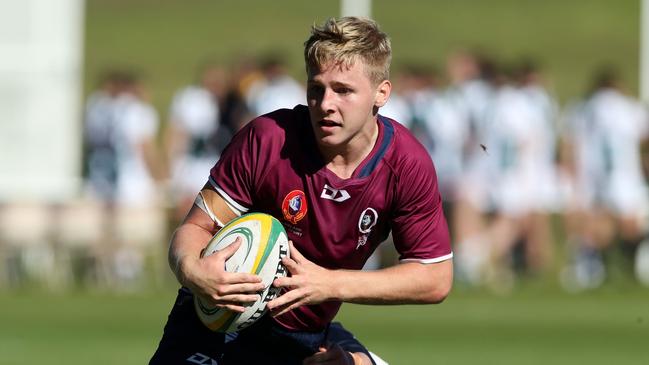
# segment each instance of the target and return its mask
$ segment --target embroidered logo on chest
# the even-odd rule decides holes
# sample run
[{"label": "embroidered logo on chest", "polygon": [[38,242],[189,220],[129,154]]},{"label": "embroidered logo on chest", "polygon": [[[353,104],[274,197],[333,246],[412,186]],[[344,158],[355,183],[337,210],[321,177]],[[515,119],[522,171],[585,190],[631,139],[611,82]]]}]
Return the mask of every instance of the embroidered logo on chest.
[{"label": "embroidered logo on chest", "polygon": [[337,202],[342,202],[350,198],[350,194],[346,190],[342,189],[337,189],[333,188],[326,184],[325,184],[320,197],[324,199],[331,200]]},{"label": "embroidered logo on chest", "polygon": [[365,245],[372,230],[378,221],[378,214],[376,210],[372,208],[368,207],[361,214],[359,218],[358,227],[360,234],[361,234],[358,240],[356,248],[358,250],[360,247]]},{"label": "embroidered logo on chest", "polygon": [[293,190],[285,196],[282,205],[282,210],[284,218],[290,223],[295,224],[302,219],[303,219],[306,214],[307,210],[307,202],[306,197],[303,191],[299,190]]}]

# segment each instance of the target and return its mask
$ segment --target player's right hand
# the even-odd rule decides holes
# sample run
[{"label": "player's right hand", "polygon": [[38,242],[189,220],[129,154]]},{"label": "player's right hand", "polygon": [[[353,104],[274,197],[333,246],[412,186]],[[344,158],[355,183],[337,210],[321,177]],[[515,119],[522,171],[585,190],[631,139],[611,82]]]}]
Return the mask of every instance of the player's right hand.
[{"label": "player's right hand", "polygon": [[371,365],[372,361],[363,353],[351,353],[344,350],[337,344],[330,344],[326,347],[321,347],[318,352],[304,360],[302,365]]},{"label": "player's right hand", "polygon": [[225,263],[227,259],[234,255],[241,244],[241,238],[237,238],[235,242],[209,256],[183,262],[183,270],[186,274],[186,284],[193,293],[201,298],[204,305],[227,309],[238,312],[243,312],[246,304],[255,302],[259,297],[258,293],[265,288],[261,278],[257,275],[246,273],[232,273],[225,271]]}]

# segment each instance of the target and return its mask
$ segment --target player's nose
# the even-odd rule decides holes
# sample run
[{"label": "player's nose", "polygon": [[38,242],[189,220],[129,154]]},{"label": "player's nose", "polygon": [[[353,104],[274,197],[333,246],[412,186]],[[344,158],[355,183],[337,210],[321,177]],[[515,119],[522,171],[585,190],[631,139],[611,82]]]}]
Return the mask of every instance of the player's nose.
[{"label": "player's nose", "polygon": [[335,94],[332,90],[326,89],[323,94],[321,99],[320,106],[321,110],[326,114],[330,114],[334,112],[335,110]]}]

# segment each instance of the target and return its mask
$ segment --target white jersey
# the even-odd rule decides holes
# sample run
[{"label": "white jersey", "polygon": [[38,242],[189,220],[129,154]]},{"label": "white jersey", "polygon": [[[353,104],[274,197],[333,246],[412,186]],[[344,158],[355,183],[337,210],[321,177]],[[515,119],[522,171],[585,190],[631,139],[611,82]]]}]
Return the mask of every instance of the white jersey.
[{"label": "white jersey", "polygon": [[492,87],[483,80],[476,79],[467,81],[448,90],[449,95],[453,100],[454,107],[462,118],[467,134],[463,147],[464,154],[463,158],[462,177],[458,186],[460,197],[468,201],[475,207],[481,210],[486,211],[493,208],[494,182],[496,178],[496,161],[492,153],[494,142],[492,120],[488,117],[492,111],[494,92]]},{"label": "white jersey", "polygon": [[464,146],[469,136],[468,116],[459,99],[449,92],[444,92],[429,100],[427,107],[421,112],[422,124],[426,133],[426,145],[430,155],[435,164],[442,196],[446,200],[454,200],[457,184],[462,176],[463,168]]},{"label": "white jersey", "polygon": [[483,126],[488,110],[493,98],[493,89],[485,80],[475,79],[464,82],[459,88],[459,91],[462,95],[465,106],[471,123],[479,130]]},{"label": "white jersey", "polygon": [[117,156],[117,192],[116,199],[118,203],[126,205],[148,205],[157,195],[156,185],[143,155],[142,144],[154,141],[159,127],[159,121],[158,114],[152,106],[131,95],[126,94],[116,98],[115,141]]},{"label": "white jersey", "polygon": [[412,116],[414,121],[418,122],[422,122],[425,120],[425,116],[428,112],[429,104],[439,97],[440,92],[432,88],[424,88],[426,89],[411,90],[404,94],[405,99],[409,105],[412,112]]},{"label": "white jersey", "polygon": [[530,85],[522,88],[521,91],[531,110],[531,115],[533,119],[533,123],[540,134],[539,137],[543,140],[539,145],[539,154],[535,158],[535,163],[541,168],[546,168],[550,167],[554,168],[555,164],[556,149],[558,133],[557,128],[558,107],[557,103],[548,93],[544,88],[538,85]]},{"label": "white jersey", "polygon": [[278,109],[287,108],[291,109],[299,104],[306,104],[306,94],[304,89],[299,83],[289,76],[279,76],[269,80],[261,80],[252,85],[246,97],[249,107],[256,116],[265,114],[274,111]]},{"label": "white jersey", "polygon": [[214,133],[218,127],[219,119],[219,108],[216,100],[209,91],[203,88],[195,86],[189,86],[176,93],[173,98],[170,110],[170,118],[172,123],[192,136],[199,136],[210,135]]},{"label": "white jersey", "polygon": [[644,108],[636,101],[613,89],[606,89],[595,93],[577,109],[570,121],[569,133],[575,149],[577,172],[575,190],[580,194],[578,202],[584,207],[590,207],[594,204],[603,204],[619,214],[635,214],[641,209],[645,209],[648,203],[646,184],[641,165],[640,144],[649,134],[649,122]]},{"label": "white jersey", "polygon": [[85,134],[86,142],[90,148],[107,144],[111,142],[112,126],[114,115],[114,110],[115,100],[108,93],[101,91],[96,91],[89,96],[86,104],[85,123]]},{"label": "white jersey", "polygon": [[492,117],[493,121],[494,145],[492,150],[497,161],[498,174],[495,198],[498,209],[507,214],[518,215],[534,211],[544,211],[558,207],[558,186],[554,161],[555,140],[553,103],[548,95],[539,86],[520,88],[505,86],[498,90],[494,101]]},{"label": "white jersey", "polygon": [[171,183],[176,192],[181,194],[185,193],[194,194],[201,189],[206,179],[206,173],[216,162],[219,156],[216,135],[219,131],[219,109],[218,102],[208,90],[197,86],[189,86],[179,91],[173,98],[170,110],[170,121],[176,129],[183,131],[186,137],[186,149],[178,156],[174,156],[171,162]]}]

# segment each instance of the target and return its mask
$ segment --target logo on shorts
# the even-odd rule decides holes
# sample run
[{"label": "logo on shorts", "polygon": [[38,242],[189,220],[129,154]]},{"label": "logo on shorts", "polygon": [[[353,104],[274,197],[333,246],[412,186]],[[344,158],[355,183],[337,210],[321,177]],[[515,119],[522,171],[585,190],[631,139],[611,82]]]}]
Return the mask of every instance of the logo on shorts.
[{"label": "logo on shorts", "polygon": [[378,221],[378,213],[372,208],[368,207],[361,213],[358,224],[358,228],[361,235],[358,240],[356,249],[357,249],[366,244],[372,229]]},{"label": "logo on shorts", "polygon": [[198,353],[198,352],[186,359],[187,362],[202,365],[218,365],[216,360],[212,359],[209,357],[201,353]]},{"label": "logo on shorts", "polygon": [[295,224],[302,219],[303,219],[306,214],[307,210],[307,203],[305,194],[300,190],[293,190],[285,196],[282,205],[282,210],[284,218],[290,223]]}]

